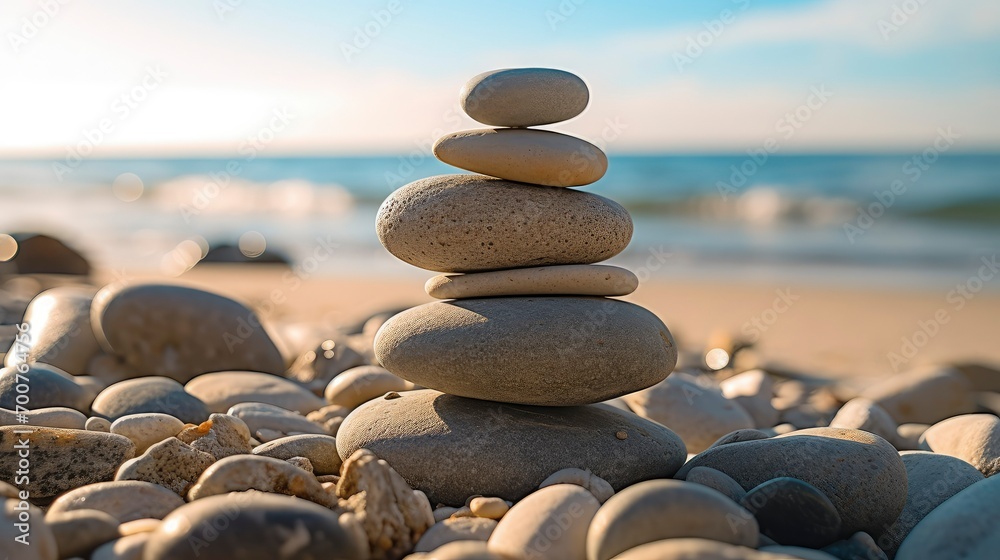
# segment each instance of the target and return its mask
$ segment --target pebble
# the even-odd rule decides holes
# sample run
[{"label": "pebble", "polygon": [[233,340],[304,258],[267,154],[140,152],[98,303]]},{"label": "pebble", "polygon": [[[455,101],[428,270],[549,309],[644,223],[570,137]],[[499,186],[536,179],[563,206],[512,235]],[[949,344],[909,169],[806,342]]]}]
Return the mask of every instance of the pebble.
[{"label": "pebble", "polygon": [[845,538],[859,531],[875,534],[891,524],[904,508],[907,492],[906,472],[902,461],[893,446],[877,436],[864,431],[829,428],[812,428],[766,439],[729,444],[709,449],[687,462],[676,475],[681,479],[694,467],[705,466],[724,472],[747,490],[779,476],[793,477],[813,485],[832,501],[841,517],[842,525],[841,537]]},{"label": "pebble", "polygon": [[48,516],[44,519],[55,539],[59,553],[59,558],[68,558],[76,556],[85,557],[100,545],[118,538],[119,520],[106,513],[92,509],[81,509]]},{"label": "pebble", "polygon": [[923,433],[931,426],[927,424],[911,423],[902,424],[897,427],[897,434],[895,442],[898,450],[920,450],[920,439]]},{"label": "pebble", "polygon": [[518,68],[488,71],[475,76],[465,83],[460,92],[460,103],[464,111],[473,119],[487,125],[509,127],[527,127],[561,122],[579,115],[586,107],[589,101],[589,90],[583,80],[571,73],[562,70],[543,68]]},{"label": "pebble", "polygon": [[162,520],[150,518],[143,518],[124,523],[119,526],[119,532],[122,536],[155,531],[162,522]]},{"label": "pebble", "polygon": [[559,266],[534,267],[462,274],[444,274],[433,277],[425,283],[425,292],[436,299],[454,299],[482,297],[541,295],[623,296],[632,293],[638,286],[638,278],[630,270],[608,265],[563,265]]},{"label": "pebble", "polygon": [[208,558],[238,558],[242,560],[273,560],[277,558],[295,558],[363,560],[369,557],[368,542],[339,519],[337,513],[307,501],[273,494],[253,492],[204,498],[185,505],[166,517],[157,530],[150,534],[143,555],[144,560],[198,560]]},{"label": "pebble", "polygon": [[[27,412],[19,414],[13,410],[0,408],[0,425],[13,425],[18,424],[31,426],[80,430],[85,429],[86,418],[80,411],[63,407],[51,407],[34,409]],[[27,417],[27,422],[21,422],[20,417]]]},{"label": "pebble", "polygon": [[342,461],[337,451],[337,443],[335,438],[331,436],[315,434],[294,435],[274,440],[256,447],[252,450],[252,454],[286,460],[296,456],[308,458],[312,465],[316,475],[339,474],[342,465]]},{"label": "pebble", "polygon": [[862,397],[857,397],[844,404],[833,418],[829,427],[835,428],[858,429],[873,433],[895,445],[897,441],[897,424],[889,414],[880,406],[873,401]]},{"label": "pebble", "polygon": [[1000,522],[1000,477],[990,477],[975,483],[954,495],[932,510],[915,526],[901,544],[896,555],[896,560],[965,559],[995,558],[997,550],[1000,550],[1000,531],[996,530]]},{"label": "pebble", "polygon": [[640,545],[664,539],[685,538],[704,538],[741,546],[756,547],[758,540],[758,524],[750,513],[721,494],[701,485],[675,480],[651,480],[636,484],[620,491],[603,505],[594,517],[587,534],[587,555],[589,560],[608,560],[625,551]]},{"label": "pebble", "polygon": [[60,286],[43,291],[32,299],[25,311],[22,323],[30,324],[26,349],[14,344],[5,357],[5,365],[14,366],[25,361],[30,363],[37,362],[49,365],[74,375],[82,375],[85,371],[90,359],[99,352],[100,348],[91,325],[91,303],[95,289],[79,286]]},{"label": "pebble", "polygon": [[379,397],[390,391],[408,391],[416,388],[415,384],[398,377],[382,367],[371,365],[365,365],[349,369],[334,377],[326,387],[324,393],[324,397],[327,403],[341,406],[348,409],[352,409],[374,398]]},{"label": "pebble", "polygon": [[85,425],[85,430],[99,432],[110,433],[111,422],[104,418],[98,417],[93,417],[87,418]]},{"label": "pebble", "polygon": [[128,480],[124,481],[100,482],[79,487],[60,496],[51,504],[47,515],[54,516],[70,511],[93,509],[109,514],[121,523],[146,518],[163,519],[168,513],[181,506],[184,502],[178,495],[162,486],[148,482]]},{"label": "pebble", "polygon": [[446,544],[458,541],[479,541],[486,542],[499,523],[495,520],[477,517],[458,517],[446,519],[431,526],[420,539],[414,548],[414,552],[431,552]]},{"label": "pebble", "polygon": [[[15,426],[2,426],[0,430],[0,480],[15,480],[15,474],[18,469],[18,454],[14,446],[25,439],[29,440],[31,469],[30,481],[26,488],[30,493],[32,500],[38,502],[88,484],[112,480],[119,465],[134,456],[135,445],[127,438],[113,434],[56,428]],[[31,434],[18,434],[14,432],[27,429],[33,430]]]},{"label": "pebble", "polygon": [[249,490],[292,495],[329,507],[335,507],[338,499],[325,491],[321,485],[312,474],[283,460],[253,455],[241,455],[226,458],[218,461],[204,471],[195,484],[188,492],[188,499],[192,501],[216,495]]},{"label": "pebble", "polygon": [[271,430],[276,437],[263,439],[269,441],[294,433],[327,435],[326,430],[321,426],[294,412],[272,405],[260,403],[241,403],[230,408],[227,414],[240,419],[245,423],[252,434],[256,435],[265,430]]},{"label": "pebble", "polygon": [[[640,545],[614,557],[614,560],[735,560],[788,560],[792,558],[806,558],[802,556],[792,556],[781,554],[774,554],[750,548],[702,538],[670,538]],[[835,560],[831,556],[821,553],[817,553],[825,560]]]},{"label": "pebble", "polygon": [[30,404],[24,408],[38,408],[63,407],[85,412],[89,411],[91,402],[88,391],[76,384],[69,374],[45,364],[34,363],[27,366],[13,366],[0,369],[0,407],[8,409],[16,409],[19,386],[27,385]]},{"label": "pebble", "polygon": [[185,392],[183,386],[171,379],[164,377],[143,377],[119,382],[112,385],[102,391],[93,402],[92,409],[94,414],[113,421],[128,415],[143,413],[158,413],[169,414],[187,423],[200,423],[208,418],[209,413],[204,403],[195,397]]},{"label": "pebble", "polygon": [[841,533],[841,518],[836,508],[829,498],[813,485],[791,477],[778,477],[763,483],[747,492],[739,503],[754,515],[760,527],[760,532],[783,545],[811,548],[819,548],[833,543]]},{"label": "pebble", "polygon": [[924,449],[958,458],[972,465],[989,478],[1000,471],[1000,418],[991,414],[967,414],[941,421],[927,429],[920,438],[921,445]]},{"label": "pebble", "polygon": [[395,191],[381,205],[376,220],[377,234],[384,247],[397,258],[420,268],[441,272],[473,272],[544,265],[587,264],[609,259],[624,250],[632,237],[633,227],[629,213],[617,203],[597,195],[571,189],[538,187],[477,175],[443,175],[415,181]]},{"label": "pebble", "polygon": [[689,453],[698,453],[706,449],[721,437],[736,430],[754,427],[754,422],[750,415],[736,402],[725,398],[720,391],[713,387],[696,383],[692,377],[675,374],[652,386],[626,396],[625,400],[636,414],[667,426],[682,438]]},{"label": "pebble", "polygon": [[323,428],[325,432],[330,435],[335,436],[344,419],[350,413],[350,409],[336,405],[328,405],[316,411],[314,411],[306,415],[307,420],[315,423]]},{"label": "pebble", "polygon": [[747,493],[737,482],[723,472],[707,467],[695,467],[688,472],[685,481],[705,486],[721,493],[735,502],[739,504]]},{"label": "pebble", "polygon": [[500,522],[490,537],[488,547],[490,551],[500,556],[510,558],[582,559],[586,557],[587,531],[591,521],[601,506],[590,492],[576,485],[568,484],[558,484],[538,490],[517,503]]},{"label": "pebble", "polygon": [[265,373],[239,371],[241,372],[219,372],[203,374],[189,381],[185,386],[186,392],[202,400],[210,412],[221,413],[242,402],[257,402],[270,404],[305,414],[323,407],[324,401],[299,384],[279,376]]},{"label": "pebble", "polygon": [[858,532],[847,539],[838,541],[821,549],[832,556],[841,560],[888,560],[886,553],[878,546],[870,535],[864,532]]},{"label": "pebble", "polygon": [[778,423],[779,414],[770,401],[774,394],[774,383],[770,375],[762,370],[756,369],[740,373],[721,382],[720,389],[724,396],[740,405],[753,419],[756,428],[769,428]]},{"label": "pebble", "polygon": [[920,423],[933,424],[949,417],[975,411],[971,382],[953,367],[928,367],[892,376],[864,390],[860,396],[873,401],[884,409],[898,423]]},{"label": "pebble", "polygon": [[218,459],[240,454],[247,454],[252,451],[251,436],[249,428],[241,419],[230,415],[213,413],[207,421],[195,426],[187,426],[177,434],[177,438],[181,441],[188,444],[193,448],[208,453]]},{"label": "pebble", "polygon": [[604,176],[608,166],[607,157],[601,149],[582,139],[561,133],[543,130],[516,128],[492,129],[488,128],[455,132],[439,138],[433,147],[433,154],[443,162],[468,171],[511,181],[554,187],[572,187],[590,184]]},{"label": "pebble", "polygon": [[503,499],[495,497],[478,497],[471,500],[469,507],[474,516],[499,520],[507,513],[510,507]]},{"label": "pebble", "polygon": [[898,518],[877,537],[877,545],[890,556],[894,555],[903,540],[917,524],[936,507],[954,495],[984,478],[980,472],[964,461],[950,456],[921,451],[905,451],[900,454],[907,472],[908,490],[906,505]]},{"label": "pebble", "polygon": [[745,441],[752,441],[766,439],[778,434],[772,434],[767,431],[750,428],[735,430],[723,436],[710,445],[709,449],[723,445]]},{"label": "pebble", "polygon": [[610,484],[605,480],[586,470],[575,468],[567,468],[558,471],[546,478],[538,487],[540,489],[557,484],[574,484],[582,487],[591,492],[601,505],[614,494],[614,490]]},{"label": "pebble", "polygon": [[[490,552],[486,542],[480,541],[455,541],[439,547],[430,553],[417,553],[425,560],[508,560],[508,559]],[[411,556],[405,558],[409,560]]]},{"label": "pebble", "polygon": [[118,470],[114,480],[136,480],[158,484],[173,491],[182,497],[186,496],[188,491],[204,471],[215,462],[215,458],[210,454],[194,449],[173,436],[151,446],[143,455],[125,462]]},{"label": "pebble", "polygon": [[139,534],[128,535],[109,542],[101,546],[91,555],[90,560],[142,560],[145,546],[151,535],[148,533],[137,533]]},{"label": "pebble", "polygon": [[[666,428],[610,407],[590,406],[544,409],[470,400],[429,390],[405,392],[393,400],[376,399],[358,408],[346,419],[336,437],[342,459],[362,448],[370,450],[393,466],[411,487],[423,491],[433,504],[461,505],[470,494],[500,497],[515,502],[531,493],[551,474],[569,466],[588,470],[619,489],[642,480],[672,476],[682,464],[686,455],[681,440]],[[629,438],[621,441],[614,434],[621,430],[628,432]]]},{"label": "pebble", "polygon": [[406,310],[387,321],[375,338],[375,352],[380,363],[391,372],[414,383],[454,395],[485,400],[543,406],[562,406],[594,403],[643,389],[667,377],[676,362],[677,350],[668,329],[656,315],[640,306],[619,300],[585,297],[513,297],[472,299],[429,303]]},{"label": "pebble", "polygon": [[0,552],[7,554],[13,550],[19,550],[15,560],[55,560],[59,558],[57,544],[54,536],[47,524],[43,522],[44,514],[40,509],[33,505],[27,503],[27,512],[30,523],[30,533],[27,546],[17,543],[14,539],[22,535],[22,531],[15,525],[24,521],[20,518],[24,512],[24,508],[19,500],[7,499],[3,501],[0,518]]},{"label": "pebble", "polygon": [[124,436],[131,440],[136,446],[136,455],[142,455],[151,445],[175,436],[184,428],[184,423],[171,415],[159,413],[141,413],[123,416],[114,421],[110,427],[110,433]]},{"label": "pebble", "polygon": [[164,376],[183,383],[200,374],[209,372],[245,370],[279,374],[285,370],[284,359],[254,312],[242,304],[218,294],[184,286],[147,283],[131,283],[126,285],[112,284],[101,289],[94,298],[91,312],[93,328],[99,342],[106,352],[120,356],[126,364],[146,375]]}]

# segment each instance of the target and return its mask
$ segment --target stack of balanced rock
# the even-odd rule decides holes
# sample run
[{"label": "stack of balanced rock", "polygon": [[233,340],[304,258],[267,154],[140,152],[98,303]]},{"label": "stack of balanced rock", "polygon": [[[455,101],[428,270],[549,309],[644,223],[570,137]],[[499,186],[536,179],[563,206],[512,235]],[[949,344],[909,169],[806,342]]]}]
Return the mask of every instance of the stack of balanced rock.
[{"label": "stack of balanced rock", "polygon": [[455,132],[438,140],[433,152],[442,161],[479,174],[444,175],[415,181],[390,194],[379,210],[376,224],[380,241],[391,254],[417,267],[445,273],[426,282],[427,294],[443,300],[411,308],[387,320],[375,337],[375,355],[387,370],[428,390],[392,393],[363,405],[347,418],[338,433],[338,448],[343,457],[365,447],[390,463],[413,487],[423,490],[433,502],[462,505],[468,496],[478,494],[516,500],[523,498],[554,472],[566,468],[588,469],[618,489],[650,478],[670,477],[685,460],[685,446],[671,430],[605,404],[595,404],[657,384],[674,369],[677,353],[669,330],[651,311],[610,297],[630,294],[637,286],[637,276],[622,268],[592,264],[617,255],[629,243],[634,226],[627,211],[611,199],[569,188],[593,183],[605,174],[608,159],[598,147],[573,136],[525,127],[559,122],[580,115],[590,100],[587,86],[578,76],[559,70],[533,68],[492,71],[473,77],[461,91],[461,104],[470,117],[495,128]]}]

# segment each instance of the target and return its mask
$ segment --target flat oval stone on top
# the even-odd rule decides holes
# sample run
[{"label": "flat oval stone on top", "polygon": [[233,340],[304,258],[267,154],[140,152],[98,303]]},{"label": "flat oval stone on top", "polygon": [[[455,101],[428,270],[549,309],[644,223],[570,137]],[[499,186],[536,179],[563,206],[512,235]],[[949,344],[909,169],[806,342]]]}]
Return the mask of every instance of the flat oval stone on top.
[{"label": "flat oval stone on top", "polygon": [[535,267],[463,274],[442,274],[429,279],[425,285],[425,290],[430,296],[440,299],[450,299],[499,296],[542,295],[622,296],[633,292],[638,286],[638,278],[630,270],[608,265],[563,265],[559,266]]},{"label": "flat oval stone on top", "polygon": [[589,90],[585,82],[576,75],[562,70],[542,68],[519,68],[488,71],[472,77],[462,88],[460,94],[460,103],[464,111],[474,120],[491,126],[524,127],[556,123],[570,119],[580,114],[586,107],[589,101]]}]

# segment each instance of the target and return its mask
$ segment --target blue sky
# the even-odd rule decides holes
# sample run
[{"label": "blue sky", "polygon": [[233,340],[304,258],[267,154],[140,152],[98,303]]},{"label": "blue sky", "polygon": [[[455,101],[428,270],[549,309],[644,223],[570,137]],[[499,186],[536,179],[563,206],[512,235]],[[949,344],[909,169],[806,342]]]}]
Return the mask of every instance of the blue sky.
[{"label": "blue sky", "polygon": [[[960,134],[959,150],[1000,149],[1000,4],[993,0],[754,0],[613,2],[593,0],[289,2],[269,0],[183,0],[166,3],[116,1],[48,3],[35,1],[4,2],[0,8],[0,69],[4,76],[0,99],[11,110],[0,139],[0,156],[58,155],[90,138],[98,155],[226,155],[250,137],[265,137],[268,153],[397,153],[412,150],[444,132],[478,125],[457,113],[457,91],[465,79],[487,69],[520,66],[546,66],[573,70],[590,83],[593,101],[584,115],[554,128],[604,143],[609,152],[666,151],[744,151],[774,138],[785,151],[907,150],[926,146],[943,126]],[[779,122],[798,111],[799,121],[790,136],[779,131]],[[265,134],[276,111],[293,115],[286,124]],[[821,103],[814,98],[818,87],[831,95]],[[58,13],[44,14],[42,5],[58,5]],[[94,135],[103,121],[108,132]]]}]

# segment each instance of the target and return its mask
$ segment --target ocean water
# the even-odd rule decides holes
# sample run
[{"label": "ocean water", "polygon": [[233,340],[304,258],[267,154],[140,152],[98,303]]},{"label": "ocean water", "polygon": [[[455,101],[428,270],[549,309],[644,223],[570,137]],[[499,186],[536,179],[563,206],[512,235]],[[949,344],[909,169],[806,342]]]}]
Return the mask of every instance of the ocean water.
[{"label": "ocean water", "polygon": [[[1000,252],[1000,154],[927,153],[855,155],[702,155],[612,156],[604,179],[584,189],[619,201],[633,213],[636,231],[629,249],[614,261],[652,276],[710,278],[733,276],[748,280],[903,286],[950,285],[975,273],[982,260]],[[354,157],[256,157],[185,159],[0,160],[0,228],[9,231],[44,231],[56,234],[82,250],[100,266],[180,272],[195,263],[206,245],[236,242],[249,231],[261,234],[270,248],[309,268],[304,274],[428,274],[393,260],[379,245],[373,229],[378,204],[397,187],[424,177],[458,171],[420,152],[402,156]]]}]

